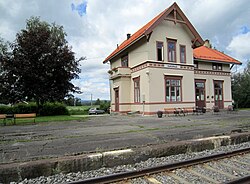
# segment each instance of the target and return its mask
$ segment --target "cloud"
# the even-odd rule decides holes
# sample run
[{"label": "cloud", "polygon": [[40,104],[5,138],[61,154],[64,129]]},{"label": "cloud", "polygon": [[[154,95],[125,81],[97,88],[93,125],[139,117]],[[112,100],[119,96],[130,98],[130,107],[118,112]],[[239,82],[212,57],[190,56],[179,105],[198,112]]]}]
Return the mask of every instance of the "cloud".
[{"label": "cloud", "polygon": [[229,51],[238,58],[242,60],[245,58],[249,60],[250,58],[250,32],[248,31],[247,33],[241,34],[234,37],[233,37],[231,41],[226,49]]},{"label": "cloud", "polygon": [[[0,36],[9,41],[13,41],[17,32],[25,27],[25,21],[32,16],[40,16],[41,19],[50,23],[54,22],[59,25],[63,26],[66,33],[68,42],[71,46],[77,57],[86,56],[87,60],[81,62],[81,68],[82,72],[79,80],[74,80],[73,83],[80,87],[84,93],[76,96],[89,99],[91,92],[94,98],[109,99],[109,81],[107,72],[110,66],[106,64],[102,64],[102,61],[116,48],[116,44],[119,44],[126,39],[126,33],[133,33],[161,12],[172,4],[175,0],[128,0],[124,1],[110,0],[60,0],[60,3],[56,0],[45,1],[43,0],[11,0],[13,1],[0,0]],[[209,39],[218,50],[226,51],[234,57],[245,59],[250,57],[247,51],[249,29],[249,20],[245,17],[250,17],[250,8],[248,0],[237,1],[231,0],[223,0],[219,1],[215,0],[177,0],[177,3],[194,26],[204,39]],[[246,46],[240,44],[241,40]]]}]

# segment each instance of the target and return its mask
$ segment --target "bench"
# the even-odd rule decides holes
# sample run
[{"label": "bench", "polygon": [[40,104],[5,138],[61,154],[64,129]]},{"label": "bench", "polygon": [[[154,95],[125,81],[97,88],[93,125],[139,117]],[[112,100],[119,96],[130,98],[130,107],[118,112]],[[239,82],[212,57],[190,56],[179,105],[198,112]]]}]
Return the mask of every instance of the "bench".
[{"label": "bench", "polygon": [[35,124],[36,113],[30,113],[28,114],[14,114],[14,124],[16,124],[16,119],[33,119]]},{"label": "bench", "polygon": [[164,110],[165,114],[169,116],[169,114],[176,114],[176,108],[164,108]]},{"label": "bench", "polygon": [[6,123],[6,114],[0,114],[0,119],[3,119],[3,124],[5,127]]},{"label": "bench", "polygon": [[167,113],[169,117],[170,114],[173,114],[177,116],[178,115],[183,114],[185,116],[184,110],[181,108],[164,108],[165,113],[167,116]]},{"label": "bench", "polygon": [[194,115],[194,107],[184,107],[183,110],[184,113],[188,115],[188,113],[193,113]]}]

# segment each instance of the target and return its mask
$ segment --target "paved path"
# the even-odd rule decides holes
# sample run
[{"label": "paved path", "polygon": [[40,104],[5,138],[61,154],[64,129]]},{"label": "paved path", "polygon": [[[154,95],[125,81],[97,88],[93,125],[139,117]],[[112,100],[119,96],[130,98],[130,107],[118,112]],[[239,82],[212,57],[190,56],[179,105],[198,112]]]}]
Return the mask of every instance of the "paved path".
[{"label": "paved path", "polygon": [[246,131],[250,131],[250,111],[239,111],[239,114],[228,114],[224,112],[218,115],[207,113],[203,115],[192,115],[177,117],[173,116],[160,118],[154,117],[128,116],[92,116],[86,120],[82,121],[40,123],[35,125],[17,126],[0,126],[0,163],[4,163],[24,161],[45,158],[56,157],[64,155],[71,155],[88,152],[94,152],[146,145],[164,143],[172,141],[189,139],[205,137],[215,135],[230,134],[232,130],[239,129]]}]

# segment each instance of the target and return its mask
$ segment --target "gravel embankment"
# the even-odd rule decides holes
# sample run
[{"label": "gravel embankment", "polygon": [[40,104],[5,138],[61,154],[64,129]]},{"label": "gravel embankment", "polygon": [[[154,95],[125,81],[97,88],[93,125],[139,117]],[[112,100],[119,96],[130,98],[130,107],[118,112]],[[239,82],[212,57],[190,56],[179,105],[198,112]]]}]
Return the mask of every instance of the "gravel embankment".
[{"label": "gravel embankment", "polygon": [[[222,147],[212,150],[207,150],[200,152],[189,153],[169,156],[167,157],[155,158],[151,158],[146,161],[145,161],[131,165],[124,165],[118,166],[111,168],[101,168],[97,170],[73,173],[63,174],[62,173],[47,177],[42,176],[37,178],[31,179],[26,179],[18,183],[21,184],[33,184],[38,183],[42,184],[63,183],[67,183],[73,181],[83,180],[83,179],[95,177],[100,176],[127,171],[131,171],[154,166],[181,161],[189,159],[201,157],[223,152],[230,151],[238,149],[250,147],[250,142],[246,142],[248,143],[237,144],[239,145],[233,145]],[[165,179],[165,182],[171,178],[163,178],[167,176],[162,176],[164,177],[160,179],[158,175],[159,180],[164,181]],[[177,174],[181,176],[185,174],[185,172],[178,172],[177,170]],[[218,178],[218,180],[223,181],[227,180],[226,179],[226,178]],[[140,182],[136,181],[135,183],[143,183],[145,182]],[[11,184],[16,184],[16,182],[11,182]],[[194,176],[186,176],[190,178],[191,177],[196,177]],[[204,172],[208,172],[205,169]],[[212,176],[215,173],[211,173]],[[241,173],[237,174],[241,175]]]}]

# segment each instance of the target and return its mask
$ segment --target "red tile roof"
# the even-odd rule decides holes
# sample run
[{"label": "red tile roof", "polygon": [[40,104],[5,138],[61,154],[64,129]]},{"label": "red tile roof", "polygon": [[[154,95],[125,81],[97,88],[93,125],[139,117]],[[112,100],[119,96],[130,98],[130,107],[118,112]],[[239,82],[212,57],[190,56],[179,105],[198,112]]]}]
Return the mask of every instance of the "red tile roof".
[{"label": "red tile roof", "polygon": [[105,59],[104,63],[106,62],[116,54],[120,51],[124,49],[124,48],[128,46],[132,43],[136,41],[142,36],[145,36],[145,31],[160,17],[164,14],[167,9],[154,18],[140,29],[136,32],[128,39],[126,40],[120,45]]},{"label": "red tile roof", "polygon": [[150,32],[151,32],[153,28],[159,24],[164,18],[164,14],[165,16],[167,15],[172,11],[175,9],[178,11],[179,15],[181,15],[184,21],[186,21],[187,25],[191,32],[195,35],[196,39],[195,40],[202,44],[203,44],[203,40],[184,14],[176,3],[173,3],[170,7],[166,9],[158,15],[136,32],[127,40],[126,40],[113,51],[103,62],[104,63],[108,62],[111,59],[119,53],[137,41],[142,37],[146,36]]},{"label": "red tile roof", "polygon": [[232,64],[241,64],[241,62],[221,52],[214,49],[209,48],[205,46],[201,46],[199,47],[194,49],[194,53],[193,54],[195,59],[206,60],[213,61],[217,61]]}]

